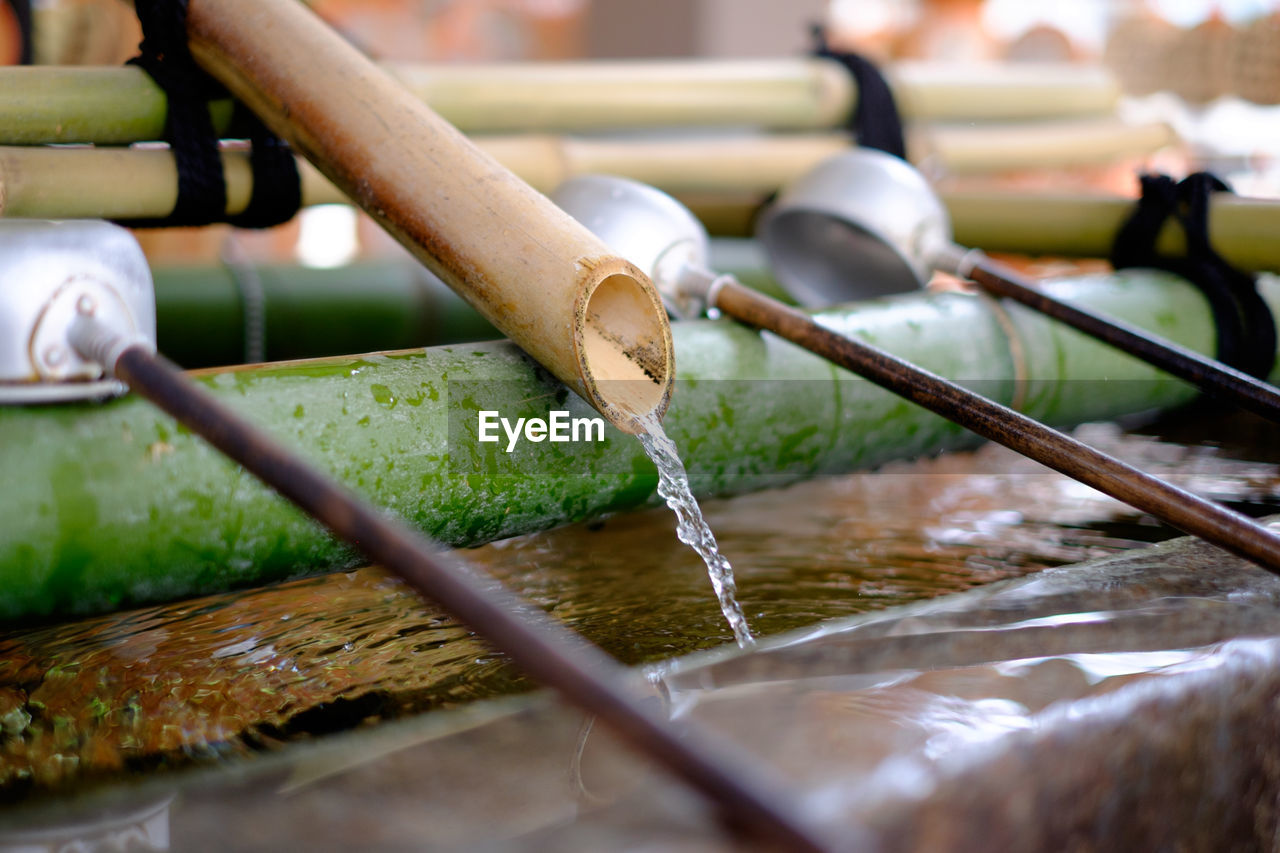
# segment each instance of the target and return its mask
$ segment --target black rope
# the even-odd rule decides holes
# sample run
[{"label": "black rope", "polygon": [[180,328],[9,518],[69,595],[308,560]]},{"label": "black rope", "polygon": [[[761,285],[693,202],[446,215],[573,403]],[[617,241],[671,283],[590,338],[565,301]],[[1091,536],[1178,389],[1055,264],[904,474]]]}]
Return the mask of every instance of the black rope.
[{"label": "black rope", "polygon": [[253,181],[252,194],[244,210],[236,216],[226,217],[227,222],[240,228],[267,228],[290,220],[302,206],[301,181],[296,161],[286,142],[268,129],[256,115],[237,102],[231,126],[251,142],[250,163]]},{"label": "black rope", "polygon": [[17,24],[21,41],[18,63],[22,65],[30,65],[33,61],[32,52],[33,48],[31,10],[30,0],[7,0]]},{"label": "black rope", "polygon": [[135,7],[143,32],[139,56],[128,61],[144,69],[166,93],[168,105],[164,135],[172,150],[178,175],[178,195],[174,208],[166,218],[121,221],[132,227],[196,226],[225,221],[244,228],[263,228],[289,221],[299,208],[301,200],[300,177],[287,145],[237,102],[232,125],[251,142],[252,196],[243,214],[226,216],[227,195],[218,139],[206,102],[227,94],[197,66],[188,47],[186,29],[187,0],[136,0]]},{"label": "black rope", "polygon": [[860,146],[877,149],[906,160],[906,149],[902,121],[891,89],[876,65],[857,53],[832,50],[823,27],[817,24],[812,30],[816,44],[813,53],[814,57],[831,59],[843,65],[848,71],[857,86],[856,106],[847,124]]},{"label": "black rope", "polygon": [[[1257,290],[1255,278],[1230,266],[1212,247],[1208,232],[1209,201],[1214,192],[1230,192],[1230,188],[1211,173],[1199,172],[1177,182],[1165,175],[1145,175],[1141,177],[1142,194],[1133,213],[1117,232],[1110,259],[1115,268],[1144,267],[1163,269],[1185,278],[1201,290],[1210,304],[1217,334],[1216,359],[1258,378],[1267,378],[1274,364],[1277,340],[1274,320],[1266,303]],[[1171,216],[1179,223],[1185,235],[1186,253],[1182,256],[1167,256],[1156,251],[1157,238]]]}]

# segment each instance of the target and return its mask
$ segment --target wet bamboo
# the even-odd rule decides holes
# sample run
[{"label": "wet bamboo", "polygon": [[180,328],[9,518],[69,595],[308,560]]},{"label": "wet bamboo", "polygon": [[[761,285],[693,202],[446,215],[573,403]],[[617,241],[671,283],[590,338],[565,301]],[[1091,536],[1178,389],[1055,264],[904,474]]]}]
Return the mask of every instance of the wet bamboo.
[{"label": "wet bamboo", "polygon": [[[0,618],[102,610],[356,566],[361,558],[144,402],[126,398],[112,403],[0,409],[0,466],[9,487],[0,491]],[[198,373],[194,377],[214,393],[353,490],[394,511],[434,539],[456,545],[473,544],[655,502],[656,474],[635,439],[609,429],[603,442],[490,444],[477,441],[478,411],[496,410],[509,419],[548,416],[555,409],[583,418],[593,411],[508,343],[489,343]],[[664,426],[685,451],[692,484],[699,495],[747,491],[974,443],[975,436],[788,343],[727,321],[675,323],[680,381]],[[1014,304],[1001,314],[986,297],[925,293],[822,313],[825,326],[863,339],[1046,423],[1066,426],[1187,403],[1195,390],[1156,369]],[[1130,321],[1201,352],[1212,351],[1215,331],[1204,300],[1194,287],[1167,274],[1137,272],[1059,282],[1050,288],[1056,295]],[[1280,310],[1280,282],[1267,278],[1263,294]],[[955,329],[965,329],[966,347],[953,346]]]},{"label": "wet bamboo", "polygon": [[500,330],[621,428],[636,431],[645,417],[660,416],[668,404],[672,372],[670,331],[664,309],[648,278],[463,136],[294,0],[201,0],[187,4],[187,30],[192,56],[208,71]]},{"label": "wet bamboo", "polygon": [[[841,126],[854,109],[856,90],[843,67],[827,60],[797,59],[760,61],[661,61],[527,64],[499,66],[392,66],[390,72],[446,119],[466,132],[575,131],[662,126],[755,126],[780,130],[811,130]],[[0,145],[81,142],[116,145],[162,137],[166,107],[163,92],[138,68],[16,67],[0,69]],[[1008,67],[987,68],[951,65],[901,64],[888,72],[904,114],[911,119],[967,120],[1037,118],[1108,113],[1113,109],[1119,92],[1113,80],[1101,69]],[[213,102],[217,125],[224,128],[230,113],[229,101]]]},{"label": "wet bamboo", "polygon": [[1043,424],[869,344],[820,326],[812,317],[730,280],[720,280],[712,287],[712,304],[721,312],[751,326],[769,330],[921,406],[950,419],[981,435],[1145,512],[1170,525],[1245,558],[1276,574],[1280,574],[1280,536],[1253,520],[1147,474]]},{"label": "wet bamboo", "polygon": [[397,575],[427,601],[435,602],[538,681],[559,691],[566,699],[605,724],[620,739],[708,798],[729,826],[789,849],[819,852],[834,849],[803,826],[775,793],[764,791],[751,768],[724,749],[711,748],[707,736],[678,735],[664,719],[643,706],[629,687],[625,669],[548,617],[520,602],[491,580],[442,555],[422,537],[319,472],[190,381],[143,342],[113,353],[118,337],[111,328],[91,321],[71,336],[79,349],[146,398],[375,562]]}]

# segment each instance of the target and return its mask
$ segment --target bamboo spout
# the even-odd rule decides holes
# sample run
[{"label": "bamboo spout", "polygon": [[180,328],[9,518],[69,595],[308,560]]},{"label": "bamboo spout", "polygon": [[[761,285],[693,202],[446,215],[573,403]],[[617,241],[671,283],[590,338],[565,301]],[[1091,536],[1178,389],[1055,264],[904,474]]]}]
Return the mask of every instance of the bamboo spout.
[{"label": "bamboo spout", "polygon": [[621,429],[634,433],[646,417],[661,417],[669,401],[673,355],[670,329],[661,302],[649,279],[452,127],[294,0],[198,0],[189,4],[188,33],[194,58],[491,322]]}]

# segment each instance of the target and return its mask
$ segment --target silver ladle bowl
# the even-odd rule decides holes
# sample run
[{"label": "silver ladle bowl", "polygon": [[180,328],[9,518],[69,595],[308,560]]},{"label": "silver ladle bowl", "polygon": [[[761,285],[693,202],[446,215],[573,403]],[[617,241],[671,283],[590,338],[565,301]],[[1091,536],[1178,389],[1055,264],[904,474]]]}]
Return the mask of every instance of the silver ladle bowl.
[{"label": "silver ladle bowl", "polygon": [[800,304],[816,308],[834,303],[914,291],[926,285],[934,269],[953,252],[952,231],[948,213],[921,174],[901,159],[874,149],[856,148],[827,159],[786,188],[762,216],[756,230],[767,251],[777,279]]},{"label": "silver ladle bowl", "polygon": [[708,292],[721,277],[708,270],[709,240],[705,227],[682,203],[652,186],[613,175],[590,174],[569,178],[549,196],[557,205],[600,238],[612,250],[637,266],[651,278],[669,311],[679,319],[701,316],[712,302]]}]

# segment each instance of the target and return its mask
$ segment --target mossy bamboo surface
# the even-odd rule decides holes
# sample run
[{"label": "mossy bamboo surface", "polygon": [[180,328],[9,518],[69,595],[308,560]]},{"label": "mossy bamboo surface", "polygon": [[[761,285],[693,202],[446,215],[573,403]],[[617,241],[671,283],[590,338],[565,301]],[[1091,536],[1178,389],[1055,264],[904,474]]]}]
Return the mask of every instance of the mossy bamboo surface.
[{"label": "mossy bamboo surface", "polygon": [[[844,68],[828,60],[798,59],[761,61],[679,61],[552,63],[499,66],[386,66],[393,75],[452,124],[467,132],[577,131],[660,126],[754,126],[785,130],[810,130],[841,126],[856,103],[856,90]],[[166,109],[164,94],[138,67],[34,67],[0,68],[0,144],[88,143],[116,145],[162,138]],[[1101,69],[977,67],[906,63],[888,72],[908,119],[1005,119],[1100,114],[1112,111],[1119,92],[1114,81]],[[211,104],[218,128],[224,128],[230,116],[230,101],[216,101]]]},{"label": "mossy bamboo surface", "polygon": [[[9,487],[0,492],[0,614],[9,619],[106,609],[355,566],[360,559],[253,479],[139,399],[125,398],[107,404],[0,409],[0,465]],[[555,408],[586,417],[592,410],[505,341],[197,374],[214,393],[358,492],[442,541],[461,546],[653,503],[657,475],[635,439],[610,428],[604,443],[520,443],[510,455],[498,444],[476,442],[477,411],[497,410],[505,417],[545,417]],[[745,491],[974,443],[972,435],[785,342],[725,321],[675,324],[680,379],[665,423],[689,466],[692,484],[700,495]],[[827,312],[826,322],[1054,424],[1072,424],[1185,403],[1195,391],[1141,363],[1014,306],[1007,324],[984,298],[957,294],[921,294]],[[1213,329],[1202,298],[1191,286],[1166,274],[1133,272],[1060,283],[1055,292],[1141,325],[1202,352],[1213,348]],[[1265,294],[1280,308],[1280,287],[1269,280]]]}]

